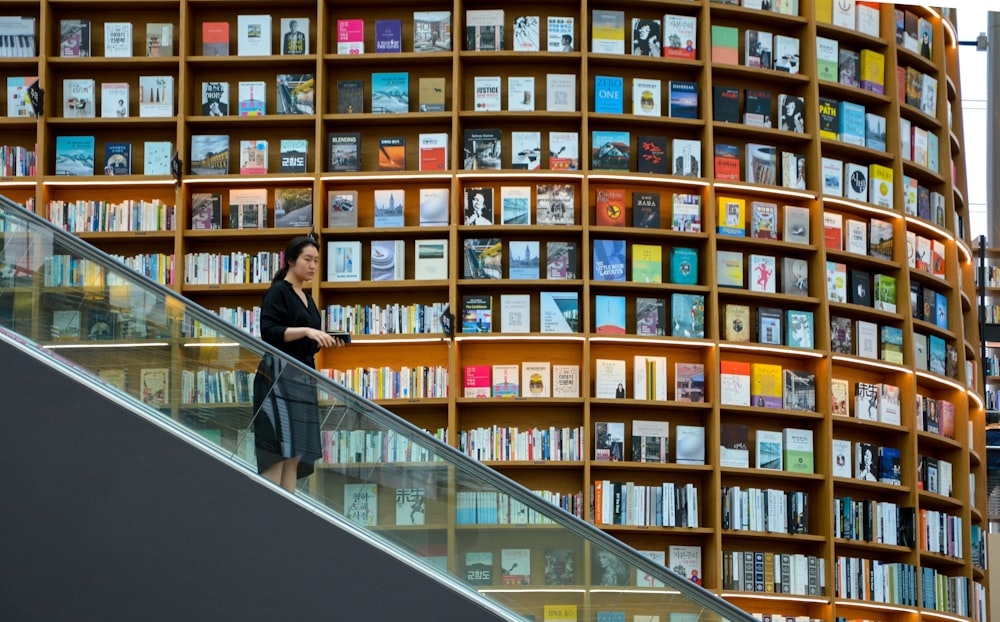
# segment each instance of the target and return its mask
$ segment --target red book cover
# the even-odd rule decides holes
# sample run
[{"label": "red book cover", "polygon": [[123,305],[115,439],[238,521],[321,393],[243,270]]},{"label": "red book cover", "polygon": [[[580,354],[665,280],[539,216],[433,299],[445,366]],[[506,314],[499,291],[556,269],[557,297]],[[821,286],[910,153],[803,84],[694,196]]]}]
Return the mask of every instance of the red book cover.
[{"label": "red book cover", "polygon": [[596,192],[596,226],[602,226],[621,227],[625,226],[625,191],[621,189],[598,189]]},{"label": "red book cover", "polygon": [[740,169],[739,148],[734,145],[720,144],[715,144],[715,155],[714,162],[716,179],[731,180],[740,181]]}]

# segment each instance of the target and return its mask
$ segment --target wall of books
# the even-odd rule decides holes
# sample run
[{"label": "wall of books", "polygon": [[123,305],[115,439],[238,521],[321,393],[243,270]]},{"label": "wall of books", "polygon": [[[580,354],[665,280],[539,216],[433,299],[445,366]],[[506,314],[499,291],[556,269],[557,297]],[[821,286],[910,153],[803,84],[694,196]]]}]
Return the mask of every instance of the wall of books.
[{"label": "wall of books", "polygon": [[[353,332],[354,346],[322,355],[325,372],[751,612],[821,620],[985,619],[983,405],[972,259],[968,238],[955,26],[932,8],[859,1],[737,0],[511,3],[310,1],[225,3],[176,0],[141,3],[18,2],[0,15],[0,70],[7,117],[0,119],[0,191],[253,333],[258,303],[290,237],[315,229],[326,267],[313,289],[329,329]],[[515,589],[550,582],[619,585],[620,578],[585,557],[565,570],[565,555],[536,541],[466,559],[442,559],[478,585]],[[467,535],[455,525],[498,522],[513,515],[501,500],[466,499],[461,507],[427,512],[452,537]],[[393,491],[373,491],[386,499],[368,519],[394,526]],[[511,586],[499,571],[515,555],[527,575]],[[582,619],[620,619],[630,611],[579,610]],[[330,438],[326,461],[342,462],[346,440]],[[106,338],[122,338],[125,322],[107,322]],[[453,315],[454,336],[443,334],[445,311]],[[87,318],[75,324],[78,338],[90,335]],[[314,486],[342,486],[319,472]]]}]

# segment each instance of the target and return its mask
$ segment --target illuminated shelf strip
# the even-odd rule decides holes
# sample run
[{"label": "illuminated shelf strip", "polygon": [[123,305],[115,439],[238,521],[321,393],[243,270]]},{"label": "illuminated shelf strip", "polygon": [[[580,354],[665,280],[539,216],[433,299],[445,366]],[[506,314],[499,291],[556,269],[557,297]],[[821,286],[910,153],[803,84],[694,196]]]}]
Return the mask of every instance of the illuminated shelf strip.
[{"label": "illuminated shelf strip", "polygon": [[897,212],[891,211],[871,205],[864,204],[842,199],[824,196],[822,199],[825,204],[841,205],[841,206],[868,212],[888,218],[900,219],[904,216]]},{"label": "illuminated shelf strip", "polygon": [[911,216],[905,216],[906,222],[916,227],[933,233],[950,241],[954,241],[955,239],[951,233],[933,224]]},{"label": "illuminated shelf strip", "polygon": [[241,344],[237,342],[200,342],[196,343],[187,343],[183,344],[183,347],[190,347],[194,348],[207,347],[241,347]]},{"label": "illuminated shelf strip", "polygon": [[175,186],[174,179],[139,180],[131,180],[120,177],[112,180],[67,181],[49,180],[43,181],[43,186],[56,187],[63,187],[84,186],[88,187],[99,186],[116,186],[120,187],[143,186]]},{"label": "illuminated shelf strip", "polygon": [[470,334],[466,335],[458,334],[453,338],[457,341],[464,341],[468,340],[475,341],[574,341],[584,342],[586,338],[581,335],[562,335],[554,334],[550,336],[532,335],[511,335],[495,334],[491,335],[481,334]]},{"label": "illuminated shelf strip", "polygon": [[[351,345],[371,345],[396,344],[433,343],[447,341],[446,337],[442,336],[430,337],[432,336],[411,338],[393,337],[382,339],[380,335],[352,335],[352,340]],[[363,339],[363,337],[375,337],[372,339]]]},{"label": "illuminated shelf strip", "polygon": [[38,183],[33,180],[0,179],[0,187],[13,187],[30,186],[34,186]]},{"label": "illuminated shelf strip", "polygon": [[785,356],[797,356],[817,358],[823,358],[825,353],[813,350],[790,348],[775,348],[764,345],[752,345],[728,343],[720,344],[720,349],[725,350],[741,350],[762,353],[770,353]]},{"label": "illuminated shelf strip", "polygon": [[845,601],[837,600],[834,604],[838,606],[842,606],[886,611],[901,612],[910,611],[914,608],[908,606],[877,603],[866,601]]},{"label": "illuminated shelf strip", "polygon": [[772,595],[738,592],[724,592],[719,595],[724,598],[736,598],[758,600],[769,600],[808,603],[826,604],[830,601],[824,598],[791,595],[791,594]]},{"label": "illuminated shelf strip", "polygon": [[[526,173],[518,171],[514,172],[506,173],[499,171],[495,173],[471,172],[457,173],[456,175],[459,179],[468,178],[487,178],[494,177],[498,178],[505,177],[529,177],[533,179],[583,179],[584,175],[579,173]],[[358,179],[356,176],[351,179]]]},{"label": "illuminated shelf strip", "polygon": [[855,357],[849,357],[838,355],[833,355],[832,358],[835,361],[855,365],[869,366],[882,368],[902,373],[910,374],[914,373],[912,370],[892,363],[871,359]]},{"label": "illuminated shelf strip", "polygon": [[977,392],[970,389],[966,389],[968,394],[977,404],[980,410],[985,410],[985,403],[983,399]]},{"label": "illuminated shelf strip", "polygon": [[943,384],[961,392],[967,392],[968,388],[953,380],[923,371],[917,369],[914,373],[919,377],[932,382]]},{"label": "illuminated shelf strip", "polygon": [[[306,182],[313,183],[314,177],[298,176],[288,177],[252,176],[241,176],[205,176],[185,177],[182,181],[183,184],[192,185],[197,185],[210,183],[245,184],[249,184],[297,182]],[[168,182],[172,185],[174,181]]]},{"label": "illuminated shelf strip", "polygon": [[791,197],[811,200],[816,198],[816,194],[812,193],[789,190],[778,187],[765,186],[743,185],[716,182],[713,186],[717,189],[722,189],[731,190],[737,192],[751,192],[765,194],[774,194]]},{"label": "illuminated shelf strip", "polygon": [[682,185],[702,187],[707,187],[710,183],[702,180],[679,177],[651,177],[648,179],[643,177],[609,174],[590,174],[587,179],[601,181],[617,181],[634,183],[638,181],[648,181],[658,183],[674,185]]},{"label": "illuminated shelf strip", "polygon": [[54,344],[43,345],[44,348],[53,350],[58,349],[80,349],[103,348],[133,348],[156,347],[164,347],[170,344],[166,342],[133,342],[95,343],[90,342],[86,343],[76,343]]},{"label": "illuminated shelf strip", "polygon": [[513,592],[522,593],[558,593],[562,594],[567,593],[577,593],[584,594],[588,591],[582,588],[570,589],[560,589],[554,588],[550,589],[540,588],[530,588],[526,589],[521,587],[514,589],[500,589],[496,588],[488,589],[478,589],[477,591],[483,594],[492,593],[509,593]]},{"label": "illuminated shelf strip", "polygon": [[[321,177],[321,181],[334,181],[347,179],[361,181],[393,181],[438,180],[449,180],[452,176],[448,174],[403,174],[367,175],[358,175],[350,173],[343,173],[339,175],[326,175]],[[312,178],[306,178],[307,180],[312,181]]]},{"label": "illuminated shelf strip", "polygon": [[590,337],[589,341],[592,343],[629,343],[647,345],[663,345],[676,346],[699,347],[707,348],[714,347],[715,343],[704,341],[669,339],[663,339],[652,337],[648,338],[632,337]]}]

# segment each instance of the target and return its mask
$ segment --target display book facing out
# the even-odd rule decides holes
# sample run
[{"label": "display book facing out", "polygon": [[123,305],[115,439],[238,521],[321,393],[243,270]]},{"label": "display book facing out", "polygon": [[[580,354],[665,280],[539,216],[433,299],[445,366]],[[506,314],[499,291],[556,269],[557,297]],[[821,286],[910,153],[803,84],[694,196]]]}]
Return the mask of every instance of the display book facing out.
[{"label": "display book facing out", "polygon": [[[420,214],[421,190],[435,185],[443,187],[453,183],[431,184],[428,180],[396,181],[387,184],[352,179],[349,173],[329,174],[326,127],[317,132],[317,123],[326,123],[305,114],[304,118],[292,122],[292,133],[300,133],[307,140],[307,168],[305,174],[313,180],[324,175],[333,178],[320,181],[312,220],[323,242],[323,251],[326,252],[326,241],[356,241],[360,243],[358,284],[351,290],[338,283],[334,289],[332,285],[317,285],[315,292],[322,308],[339,301],[337,299],[346,295],[348,299],[366,305],[402,302],[405,304],[429,303],[423,292],[409,291],[402,285],[399,290],[367,288],[366,281],[374,282],[371,278],[373,257],[372,241],[402,240],[405,276],[409,277],[411,268],[416,268],[419,244],[425,240],[445,240],[444,246],[438,247],[454,261],[454,266],[449,266],[446,259],[444,272],[435,273],[444,277],[439,282],[463,281],[455,287],[456,299],[450,301],[452,310],[460,310],[464,296],[491,294],[495,319],[491,337],[502,336],[505,309],[516,311],[520,308],[528,319],[527,334],[543,333],[543,309],[556,300],[566,301],[559,314],[549,316],[552,321],[546,325],[564,330],[568,327],[588,339],[597,326],[605,326],[595,322],[596,299],[586,299],[582,285],[585,279],[589,279],[594,295],[624,298],[624,320],[620,323],[626,335],[664,337],[664,338],[705,339],[714,342],[716,339],[726,343],[740,341],[728,338],[722,329],[727,310],[731,305],[736,318],[742,311],[735,307],[747,306],[749,314],[744,322],[744,334],[751,334],[748,343],[761,346],[776,346],[782,348],[803,344],[798,341],[801,331],[795,331],[795,342],[788,331],[793,319],[799,327],[803,322],[799,313],[790,318],[788,314],[802,311],[814,311],[811,337],[815,348],[821,351],[827,348],[828,328],[819,325],[819,317],[844,317],[852,321],[851,326],[856,332],[858,319],[863,319],[868,310],[849,301],[843,303],[828,300],[826,286],[827,262],[843,263],[848,269],[848,281],[850,280],[850,270],[868,271],[873,277],[881,271],[897,279],[897,311],[878,316],[877,329],[882,325],[896,328],[915,326],[913,333],[944,339],[946,345],[956,346],[959,362],[976,358],[963,346],[961,339],[950,338],[936,328],[922,324],[926,320],[910,320],[907,310],[911,307],[905,303],[906,286],[918,281],[927,285],[933,292],[946,296],[951,316],[948,332],[959,334],[961,299],[956,295],[951,275],[957,275],[957,269],[948,268],[949,280],[909,272],[909,267],[903,263],[901,250],[895,251],[894,259],[889,265],[880,262],[876,254],[869,252],[865,256],[844,255],[845,252],[821,247],[823,224],[813,219],[806,219],[812,230],[804,243],[795,243],[802,238],[801,227],[787,227],[785,205],[808,208],[814,214],[819,200],[791,198],[766,192],[742,193],[730,189],[709,188],[705,190],[692,190],[683,186],[671,186],[669,182],[657,181],[654,185],[641,181],[646,164],[640,165],[638,158],[654,160],[658,157],[672,166],[666,169],[667,175],[672,173],[677,154],[673,153],[675,147],[692,147],[692,144],[676,145],[672,141],[662,141],[663,149],[656,150],[660,144],[658,132],[649,129],[656,126],[627,127],[627,124],[608,123],[603,114],[593,113],[594,103],[582,94],[589,89],[577,83],[577,113],[553,113],[544,124],[528,121],[525,124],[513,124],[505,118],[494,117],[490,112],[474,113],[483,115],[480,117],[462,111],[462,120],[433,120],[434,129],[448,135],[448,144],[463,147],[466,130],[500,130],[499,151],[484,155],[499,155],[500,175],[520,170],[514,155],[521,156],[508,151],[514,139],[513,132],[537,132],[539,135],[539,168],[558,168],[552,165],[549,157],[540,157],[554,143],[550,131],[563,134],[576,132],[572,145],[577,146],[576,164],[570,168],[583,169],[583,180],[566,182],[573,188],[572,198],[562,197],[560,217],[555,224],[551,219],[551,207],[546,207],[542,219],[538,210],[539,197],[546,196],[535,180],[484,182],[478,185],[493,185],[496,191],[494,224],[485,236],[462,229],[460,233],[451,230],[450,223],[466,227],[457,220],[459,212],[464,210],[464,192],[451,191],[444,210],[448,215],[445,219],[422,221]],[[585,237],[579,230],[596,226],[592,211],[596,209],[596,189],[614,185],[597,179],[602,172],[594,169],[591,157],[580,163],[579,154],[592,147],[593,135],[584,135],[578,116],[594,114],[587,124],[594,131],[628,130],[628,145],[631,152],[627,166],[628,171],[638,173],[635,190],[630,187],[625,197],[625,227],[620,236],[606,234],[603,230],[599,236],[592,233]],[[579,400],[596,400],[594,384],[596,380],[596,360],[625,360],[627,374],[623,383],[627,400],[633,400],[637,394],[647,396],[646,387],[635,388],[635,354],[649,355],[642,346],[626,346],[623,352],[601,352],[595,348],[589,360],[583,360],[582,352],[545,356],[525,345],[526,353],[506,363],[519,364],[548,361],[555,364],[577,365],[579,368]],[[682,347],[666,349],[666,401],[685,401],[686,396],[704,396],[705,404],[712,404],[718,398],[712,395],[713,380],[719,372],[711,357],[693,355]],[[465,242],[467,239],[498,239],[500,246],[500,281],[517,279],[524,291],[483,292],[491,286],[464,280]],[[360,135],[361,174],[378,171],[378,156],[382,138],[405,137],[408,152],[404,171],[417,170],[412,148],[420,144],[418,132],[402,131],[393,119],[363,116],[355,128]],[[522,74],[533,75],[536,94],[541,94],[547,73],[567,73],[562,70],[537,73],[520,71],[490,63],[489,56],[462,56],[462,45],[450,45],[447,49],[439,44],[435,49],[443,55],[457,56],[464,70],[483,76],[500,75],[502,91],[508,85],[508,78]],[[626,239],[622,275],[625,277],[623,283],[605,283],[592,277],[590,258],[595,246],[591,243],[599,239]],[[528,187],[529,220],[533,228],[537,224],[550,223],[537,231],[516,230],[516,233],[508,233],[503,219],[502,187]],[[910,52],[895,48],[894,33],[883,32],[872,39],[870,46],[850,42],[864,39],[845,37],[841,47],[884,47],[887,53],[897,54],[897,65],[911,65],[921,69],[921,73],[938,78],[939,92],[945,94],[947,79],[939,68],[943,63],[935,63],[935,67],[911,57]],[[375,201],[375,190],[404,190],[403,226],[391,226],[386,231],[371,232],[379,227],[372,214]],[[188,132],[189,134],[229,134],[229,146],[234,152],[243,140],[267,139],[270,144],[270,173],[278,172],[275,157],[279,152],[279,140],[285,137],[269,128],[262,128],[261,136],[254,130],[252,124],[230,124],[224,132],[204,131]],[[708,3],[669,11],[694,17],[698,24],[723,25],[738,28],[738,42],[745,39],[745,31],[750,27],[735,18],[731,10],[722,4]],[[633,264],[634,243],[660,248],[660,275],[663,282],[659,286],[644,284],[634,277],[636,266]],[[718,230],[718,197],[733,197],[745,201],[744,235],[738,240],[738,236]],[[141,159],[139,143],[114,125],[112,118],[94,127],[95,158],[99,160],[104,143],[133,141],[133,174],[142,172],[138,165]],[[228,78],[233,92],[238,91],[238,81],[264,80],[268,114],[278,109],[277,82],[269,82],[276,78],[261,74],[248,57],[244,66],[238,66],[235,73],[241,76]],[[328,211],[331,191],[337,196],[356,192],[355,207],[358,220],[357,233],[351,231],[351,226],[332,222]],[[742,285],[718,288],[719,277],[723,275],[716,258],[709,254],[709,249],[738,253],[742,258]],[[824,157],[836,159],[837,155],[847,164],[856,164],[868,170],[871,164],[886,164],[886,158],[875,159],[863,149],[854,149],[851,145],[837,145],[829,148],[824,142],[818,148]],[[576,17],[576,28],[570,28],[578,43],[575,50],[584,50],[594,34],[590,32],[579,32],[584,19],[576,10],[565,12],[565,15],[547,15],[545,11],[523,11],[528,16],[539,13],[540,46],[549,50],[547,54],[559,54],[544,44],[547,33],[545,29],[549,17]],[[432,64],[419,70],[388,62],[383,73],[408,72],[410,94],[417,98],[420,78],[445,77],[447,87],[451,69],[442,68],[439,70]],[[903,163],[904,168],[920,178],[920,184],[945,196],[946,215],[964,207],[949,193],[952,181],[942,181],[911,166],[910,163]],[[647,196],[635,197],[635,192],[652,194],[659,200],[659,229],[653,229],[653,232],[643,231],[642,234],[650,239],[632,239],[638,229],[647,227],[632,217],[638,206],[648,213],[652,204]],[[782,81],[783,77],[772,78],[767,73],[748,71],[744,77],[740,70],[729,70],[735,76],[734,83],[751,76],[773,92],[775,105],[780,94],[795,90]],[[318,40],[314,20],[299,20],[298,29],[307,35],[305,52],[323,55],[337,53],[330,48],[330,42]],[[727,142],[732,132],[726,134],[718,123],[701,130],[685,130],[683,139],[698,140],[702,146]],[[773,29],[787,35],[798,35],[801,47],[813,44],[800,31],[799,21],[783,18],[779,12],[766,15],[767,20],[773,20],[777,24]],[[774,239],[765,238],[761,232],[768,231],[767,218],[754,222],[754,202],[773,203],[778,209],[775,213]],[[675,222],[692,223],[695,217],[675,219],[675,214],[684,213],[690,204],[678,199],[679,195],[698,195],[700,208],[697,211],[698,228],[682,228],[688,225],[675,226]],[[897,112],[894,107],[899,100],[890,88],[887,97],[890,104],[882,104],[878,112],[891,121],[904,117],[923,119],[904,107],[904,112]],[[539,277],[533,282],[531,278],[518,279],[511,275],[511,268],[530,269],[533,260],[533,245],[521,243],[538,242]],[[114,9],[107,9],[107,22],[133,21],[133,36],[142,36],[143,25],[147,20],[123,15]],[[793,151],[811,153],[809,149],[821,140],[817,129],[806,127],[806,133],[793,139],[802,143]],[[362,81],[363,113],[370,113],[372,78],[368,73],[344,77]],[[850,220],[865,221],[870,226],[872,218],[880,219],[877,213],[854,210],[849,206],[829,211],[843,212]],[[678,386],[677,362],[703,365],[706,367],[699,385],[697,372],[684,376]],[[304,16],[312,11],[304,11],[293,15],[274,12],[271,25],[275,28],[271,52],[276,53],[281,19]],[[601,75],[630,75],[624,68],[616,72],[615,59],[602,55]],[[815,28],[829,38],[836,39],[837,28],[845,27],[846,21],[827,27],[821,15]],[[87,189],[86,187],[71,190],[63,188],[53,191],[58,198],[72,199],[97,189]],[[70,76],[65,66],[54,63],[48,68],[58,76],[57,85],[65,78],[97,77],[95,64],[94,76]],[[823,186],[819,183],[818,171],[806,170],[807,192],[818,192]],[[513,266],[512,248],[527,250],[529,266]],[[40,130],[47,138],[65,134],[58,125],[45,121]],[[476,350],[464,348],[459,359],[461,364],[478,364]],[[705,105],[711,96],[706,86],[699,86],[698,101],[702,108],[698,117],[705,117]],[[268,201],[274,196],[275,186],[289,184],[279,178],[262,182],[259,187],[268,188]],[[736,140],[736,157],[747,155],[746,143],[765,144],[766,140]],[[709,566],[705,579],[709,586],[719,586],[723,575]],[[575,248],[553,248],[553,257],[561,259],[553,267],[547,263],[549,246],[573,242]],[[451,95],[446,95],[445,110],[467,110],[470,107],[461,101],[453,101]],[[572,322],[574,312],[567,306],[572,304],[572,296],[544,297],[542,293],[577,294],[576,325]],[[713,52],[707,40],[696,46],[701,59],[711,60]],[[464,159],[454,155],[445,170],[450,176],[455,174],[454,170],[463,168]],[[940,44],[946,39],[940,22],[931,25],[934,42]],[[711,159],[708,154],[700,154],[700,175],[707,178]],[[662,114],[666,117],[670,108],[667,96],[671,92],[665,82],[660,94],[663,96]],[[226,181],[212,182],[223,197],[223,205],[231,187]],[[200,82],[220,77],[206,75],[197,85],[187,85],[186,93],[201,95]],[[337,9],[332,19],[350,19],[359,17],[347,9]],[[894,233],[900,238],[900,248],[906,231],[911,228],[895,220]],[[337,109],[337,97],[332,97],[326,102],[330,108],[321,114],[346,114]],[[672,256],[670,251],[674,246],[692,250],[698,261],[692,262],[692,254]],[[623,22],[623,41],[631,44],[632,21]],[[132,83],[132,110],[138,110],[138,81]],[[403,10],[398,17],[405,25],[416,24],[416,18]],[[177,223],[176,236],[186,237],[188,230],[193,229],[188,223]],[[860,203],[863,208],[873,203],[869,196],[848,198],[848,202]],[[665,16],[644,15],[649,20],[660,19],[661,34],[666,40]],[[177,30],[180,26],[180,13],[172,21],[169,15],[148,22],[173,22]],[[435,292],[434,301],[447,300],[449,293],[446,286]],[[455,13],[449,16],[453,31],[466,17]],[[649,141],[652,150],[648,153],[640,149],[640,137],[655,138]],[[175,102],[175,111],[187,109],[202,102]],[[938,106],[938,113],[932,116],[945,126],[945,106]],[[458,392],[460,374],[452,370],[452,392]],[[784,363],[784,368],[808,370],[809,364]],[[182,160],[191,145],[173,145]],[[690,159],[683,161],[680,175],[693,172]],[[941,59],[946,52],[943,45],[934,46],[934,58]],[[193,193],[182,192],[178,200],[183,204],[190,204]],[[169,117],[157,121],[172,130],[177,122]],[[521,298],[504,300],[500,295],[528,295],[527,306]],[[821,373],[816,382],[820,394],[828,381]],[[582,482],[570,492],[589,491],[590,482]],[[968,418],[971,407],[959,400],[959,410]],[[176,42],[173,51],[180,52],[181,63],[188,51]],[[947,378],[947,366],[944,374],[931,373],[931,380],[921,380],[922,383],[932,383],[939,376]],[[948,256],[957,263],[957,255],[953,245],[946,247]],[[805,80],[817,80],[804,66],[800,74]],[[658,385],[653,382],[649,399],[658,400]],[[698,426],[697,417],[689,416],[681,425]],[[817,107],[820,103],[805,95],[804,106]],[[751,22],[754,17],[766,17],[748,12],[762,10],[755,7],[745,7]],[[518,161],[530,169],[532,159],[530,153]],[[942,170],[947,170],[950,154],[942,153]],[[514,192],[511,201],[512,215],[520,205]],[[280,251],[283,244],[267,242],[268,250]],[[727,79],[722,75],[713,76],[712,84],[723,84]],[[707,448],[708,468],[716,468],[712,465],[713,448]],[[714,517],[701,517],[700,525],[713,525]],[[762,321],[758,316],[763,313],[764,332],[771,331],[762,339],[759,325]],[[937,238],[931,230],[918,233],[929,240]],[[694,269],[694,283],[678,281],[673,277],[689,278]],[[193,32],[200,33],[200,23],[185,24]],[[135,187],[136,198],[153,191]],[[366,20],[365,32],[373,32],[374,20]],[[903,351],[903,365],[910,366],[909,351]],[[237,167],[226,168],[226,175],[237,177]],[[510,31],[505,38],[505,49],[512,49]],[[836,377],[843,363],[835,363],[831,376]],[[905,9],[926,19],[918,7]],[[238,41],[232,42],[230,52],[238,53]],[[140,55],[143,45],[133,46],[133,54]],[[555,163],[560,168],[569,167],[559,157]],[[656,363],[650,368],[653,378],[658,378]],[[458,419],[460,427],[465,406],[460,406]],[[407,109],[419,115],[418,105],[410,105]],[[966,369],[959,369],[958,378],[967,378]],[[881,358],[882,348],[877,346],[875,361]],[[953,230],[950,217],[942,227]],[[893,185],[892,193],[899,199],[898,185]],[[672,268],[688,265],[686,270],[678,270],[672,275]],[[513,19],[513,9],[506,9],[506,17]],[[343,61],[326,60],[339,68]],[[876,343],[881,344],[881,331],[876,332]],[[663,61],[684,67],[682,61]],[[762,279],[764,272],[773,272],[767,280]],[[246,295],[246,302],[251,303],[255,295]],[[817,312],[825,306],[836,311]],[[235,10],[231,16],[232,23],[237,25]],[[817,401],[817,408],[822,412],[822,398]],[[853,351],[844,357],[853,359],[857,354]],[[769,30],[760,24],[752,30]],[[622,58],[622,68],[632,62]],[[895,18],[894,8],[884,7]],[[864,361],[859,364],[866,374],[872,371],[864,368]],[[628,7],[625,13],[630,19],[633,12]],[[191,19],[198,22],[197,12],[191,14]],[[572,213],[566,218],[567,205],[570,205]],[[616,314],[620,301],[613,301]],[[712,318],[718,318],[719,326],[711,323]],[[177,287],[183,290],[186,287],[178,280]],[[771,426],[778,431],[789,426]],[[815,442],[827,442],[829,439],[817,438]],[[544,114],[541,103],[535,109]],[[503,106],[508,101],[506,97],[500,98]],[[820,84],[820,95],[824,95],[824,86]],[[745,170],[747,162],[741,162],[741,170]],[[27,195],[31,191],[13,189]],[[935,226],[942,226],[933,218],[931,221]],[[48,168],[54,170],[54,163],[47,163]],[[589,318],[592,321],[588,326],[583,318]],[[375,54],[375,50],[366,50],[366,54]],[[774,293],[769,289],[772,282],[775,287]],[[113,246],[115,241],[101,242]],[[618,328],[617,322],[606,324]],[[11,125],[15,133],[22,131]],[[483,162],[484,154],[476,154]],[[904,33],[907,13],[904,12]],[[40,62],[49,62],[44,55]],[[403,44],[403,51],[407,51],[407,43]],[[661,132],[674,138],[671,132]],[[789,141],[774,141],[782,145]],[[173,93],[180,91],[176,84]],[[252,11],[257,15],[266,11]],[[96,49],[101,42],[93,42]],[[866,101],[861,95],[855,99]],[[795,353],[787,355],[795,360]],[[285,71],[274,71],[275,76]],[[566,263],[573,269],[565,270]],[[488,346],[477,346],[488,351]],[[175,131],[166,133],[175,137]],[[394,252],[399,246],[390,246]],[[602,333],[602,339],[611,337]],[[592,414],[593,419],[603,415]],[[479,70],[489,67],[490,72]],[[843,95],[840,99],[853,99]],[[482,174],[489,175],[489,171],[482,171]],[[434,227],[450,227],[443,230]],[[328,362],[332,367],[335,359]],[[565,274],[564,281],[558,277]],[[822,473],[821,465],[816,470]],[[645,363],[639,365],[645,370]],[[924,390],[930,395],[931,389]]]}]

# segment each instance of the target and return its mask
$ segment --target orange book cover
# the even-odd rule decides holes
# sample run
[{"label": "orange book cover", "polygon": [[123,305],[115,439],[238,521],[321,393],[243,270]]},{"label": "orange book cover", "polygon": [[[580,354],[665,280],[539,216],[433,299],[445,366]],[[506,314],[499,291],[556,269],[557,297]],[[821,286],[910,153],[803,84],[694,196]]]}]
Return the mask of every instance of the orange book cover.
[{"label": "orange book cover", "polygon": [[600,226],[625,227],[625,191],[621,189],[598,189],[596,192],[596,225]]}]

